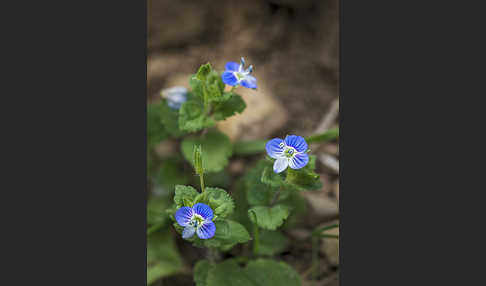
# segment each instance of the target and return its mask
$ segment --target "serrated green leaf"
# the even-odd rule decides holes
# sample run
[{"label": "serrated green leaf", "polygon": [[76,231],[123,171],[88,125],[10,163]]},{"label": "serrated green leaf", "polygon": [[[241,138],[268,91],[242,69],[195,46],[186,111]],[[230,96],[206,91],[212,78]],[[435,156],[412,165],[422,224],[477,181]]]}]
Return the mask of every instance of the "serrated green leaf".
[{"label": "serrated green leaf", "polygon": [[[270,230],[275,230],[282,225],[285,219],[289,216],[290,212],[290,208],[285,205],[278,204],[272,207],[263,206],[259,206],[253,207],[248,210],[249,217],[252,222],[257,224],[259,227]],[[252,212],[255,215],[251,215]]]},{"label": "serrated green leaf", "polygon": [[309,159],[309,163],[303,168],[299,169],[295,169],[287,168],[287,174],[285,182],[291,187],[297,190],[316,190],[322,188],[322,182],[319,180],[320,176],[314,172],[315,168],[316,160],[316,156],[310,154]]},{"label": "serrated green leaf", "polygon": [[214,126],[215,122],[212,118],[208,117],[205,111],[203,103],[198,99],[191,99],[183,103],[179,111],[178,123],[181,130],[191,132],[197,131],[206,128]]},{"label": "serrated green leaf", "polygon": [[212,70],[210,63],[205,63],[207,64],[201,65],[196,74],[196,77],[198,80],[205,81],[207,77]]},{"label": "serrated green leaf", "polygon": [[207,286],[206,280],[209,272],[212,268],[213,266],[206,260],[200,260],[195,264],[194,269],[194,281],[196,285],[197,286]]},{"label": "serrated green leaf", "polygon": [[288,247],[289,243],[289,239],[279,231],[261,230],[259,237],[259,241],[258,254],[261,255],[272,256],[280,253],[284,251]]},{"label": "serrated green leaf", "polygon": [[211,71],[207,77],[206,82],[208,97],[209,102],[224,100],[223,97],[225,85],[222,81],[221,74],[215,71]]},{"label": "serrated green leaf", "polygon": [[147,284],[150,284],[157,280],[174,274],[180,271],[183,265],[182,259],[179,254],[173,238],[173,235],[168,231],[154,233],[147,237]]},{"label": "serrated green leaf", "polygon": [[197,190],[190,186],[178,185],[176,185],[175,190],[174,201],[178,209],[179,208],[183,206],[187,206],[192,207],[195,199],[198,194]]},{"label": "serrated green leaf", "polygon": [[268,166],[263,169],[263,170],[261,178],[261,182],[265,184],[269,185],[273,187],[279,187],[283,185],[284,185],[284,179],[281,174],[277,173],[274,172],[272,167]]},{"label": "serrated green leaf", "polygon": [[272,186],[267,184],[262,183],[261,178],[263,170],[267,167],[271,167],[273,162],[266,160],[260,160],[254,167],[249,169],[244,178],[246,189],[248,203],[253,206],[262,205],[269,205],[273,199],[278,188]]},{"label": "serrated green leaf", "polygon": [[234,204],[233,200],[225,190],[218,188],[211,187],[207,187],[204,192],[200,194],[195,198],[194,203],[200,203],[198,202],[204,203],[210,206],[214,213],[217,218],[224,218],[228,216],[233,212],[234,208]]},{"label": "serrated green leaf", "polygon": [[314,190],[319,189],[323,186],[320,180],[319,181],[320,176],[313,171],[305,170],[297,170],[289,169],[287,172],[286,182],[290,183],[294,187],[299,190]]},{"label": "serrated green leaf", "polygon": [[219,220],[214,222],[216,226],[216,231],[214,237],[203,241],[205,247],[212,247],[219,248],[224,251],[228,250],[238,243],[245,243],[251,239],[249,234],[245,227],[237,222],[230,220]]},{"label": "serrated green leaf", "polygon": [[213,115],[214,119],[217,120],[223,120],[238,113],[242,113],[245,109],[246,108],[246,104],[241,96],[233,93],[228,99],[229,100],[222,101],[214,104]]},{"label": "serrated green leaf", "polygon": [[148,104],[147,107],[147,146],[148,150],[152,149],[156,145],[168,138],[168,133],[165,128],[161,121],[161,115],[162,103],[155,103],[153,104]]},{"label": "serrated green leaf", "polygon": [[229,158],[232,154],[232,146],[228,137],[219,131],[213,130],[200,137],[193,136],[185,138],[180,145],[184,156],[192,165],[193,161],[193,145],[202,145],[202,152],[203,168],[205,172],[217,172],[222,170],[229,162]]}]

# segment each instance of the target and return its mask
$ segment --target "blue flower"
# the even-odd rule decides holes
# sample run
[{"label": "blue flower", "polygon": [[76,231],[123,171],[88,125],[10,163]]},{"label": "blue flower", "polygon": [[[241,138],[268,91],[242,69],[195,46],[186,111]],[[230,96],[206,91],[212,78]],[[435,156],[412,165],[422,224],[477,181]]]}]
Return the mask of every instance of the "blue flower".
[{"label": "blue flower", "polygon": [[162,93],[162,97],[167,99],[168,105],[170,108],[175,109],[179,109],[183,103],[187,100],[187,94],[188,90],[184,87],[182,87],[176,86],[178,87],[174,87],[162,90],[161,95]]},{"label": "blue flower", "polygon": [[192,208],[185,206],[178,209],[175,215],[175,218],[178,224],[184,227],[184,229],[181,236],[185,239],[192,237],[196,233],[200,239],[208,239],[214,236],[216,229],[216,225],[212,222],[213,216],[213,212],[211,208],[207,205],[202,203],[196,203]]},{"label": "blue flower", "polygon": [[283,140],[279,138],[275,138],[267,142],[266,147],[267,152],[270,157],[276,159],[273,168],[275,173],[279,173],[285,170],[289,166],[293,169],[298,169],[302,168],[307,165],[309,161],[309,157],[307,153],[308,146],[304,138],[300,136],[293,135],[289,135]]},{"label": "blue flower", "polygon": [[235,62],[230,62],[226,63],[225,68],[226,69],[222,74],[222,79],[225,84],[232,86],[241,85],[247,88],[257,89],[256,78],[249,74],[254,70],[251,64],[245,71],[245,62],[243,56],[239,65]]}]

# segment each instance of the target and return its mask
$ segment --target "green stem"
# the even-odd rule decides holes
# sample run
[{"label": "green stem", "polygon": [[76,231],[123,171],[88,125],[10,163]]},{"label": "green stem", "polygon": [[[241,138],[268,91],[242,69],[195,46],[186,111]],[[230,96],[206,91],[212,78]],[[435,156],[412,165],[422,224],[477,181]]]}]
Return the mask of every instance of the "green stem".
[{"label": "green stem", "polygon": [[205,189],[203,174],[201,174],[199,175],[200,179],[201,191],[203,193]]},{"label": "green stem", "polygon": [[310,143],[323,142],[330,141],[339,138],[339,128],[336,128],[328,130],[326,132],[309,136],[305,138],[307,143],[310,144]]},{"label": "green stem", "polygon": [[209,114],[209,110],[208,105],[209,105],[208,98],[208,94],[206,89],[206,85],[204,81],[202,81],[203,100],[204,106],[204,114]]},{"label": "green stem", "polygon": [[323,238],[334,238],[339,239],[339,235],[327,234],[317,234],[319,235],[315,235],[315,236]]},{"label": "green stem", "polygon": [[315,235],[319,234],[324,231],[338,227],[339,227],[339,224],[333,224],[331,225],[322,227],[317,229],[312,232],[313,235]]}]

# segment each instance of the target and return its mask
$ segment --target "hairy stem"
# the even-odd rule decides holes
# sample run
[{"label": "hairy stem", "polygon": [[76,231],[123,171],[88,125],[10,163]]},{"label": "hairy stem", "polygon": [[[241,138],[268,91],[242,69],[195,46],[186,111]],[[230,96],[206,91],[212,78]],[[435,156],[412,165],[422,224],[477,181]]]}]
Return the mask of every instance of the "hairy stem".
[{"label": "hairy stem", "polygon": [[203,174],[201,174],[199,175],[200,179],[201,191],[203,193],[205,189],[204,181],[204,177]]}]

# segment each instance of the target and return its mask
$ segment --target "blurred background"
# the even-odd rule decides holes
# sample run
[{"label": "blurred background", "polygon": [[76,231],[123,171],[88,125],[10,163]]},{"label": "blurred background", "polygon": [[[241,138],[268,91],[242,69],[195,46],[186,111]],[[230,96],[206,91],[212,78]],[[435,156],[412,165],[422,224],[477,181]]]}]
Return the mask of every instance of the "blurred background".
[{"label": "blurred background", "polygon": [[[148,103],[160,100],[159,90],[177,85],[188,87],[188,79],[202,63],[210,62],[215,70],[222,72],[227,61],[239,62],[240,57],[245,57],[246,62],[254,66],[253,75],[257,78],[258,90],[240,88],[236,91],[242,95],[247,104],[246,111],[218,124],[218,128],[230,137],[231,141],[283,137],[287,134],[312,135],[338,126],[339,98],[339,0],[312,1],[308,0],[249,0],[245,1],[201,0],[148,0],[147,75]],[[335,141],[310,148],[318,157],[317,170],[324,186],[320,191],[303,193],[307,206],[307,215],[286,233],[290,238],[287,248],[279,254],[279,258],[292,265],[303,277],[303,285],[307,285],[306,276],[311,259],[310,242],[306,238],[311,230],[317,226],[337,222],[338,218],[339,183],[339,144]],[[328,239],[322,245],[319,255],[322,261],[317,285],[338,285],[338,241]],[[184,258],[185,270],[156,281],[153,285],[194,285],[190,268],[202,255],[190,245],[183,243],[182,239],[177,239],[175,244]],[[236,178],[249,163],[248,159],[235,159],[228,168],[231,176]],[[166,152],[174,147],[161,147],[160,153]]]}]

